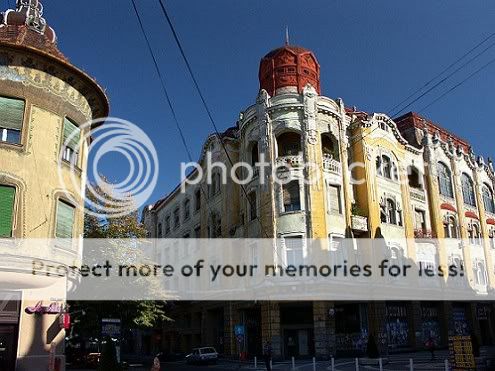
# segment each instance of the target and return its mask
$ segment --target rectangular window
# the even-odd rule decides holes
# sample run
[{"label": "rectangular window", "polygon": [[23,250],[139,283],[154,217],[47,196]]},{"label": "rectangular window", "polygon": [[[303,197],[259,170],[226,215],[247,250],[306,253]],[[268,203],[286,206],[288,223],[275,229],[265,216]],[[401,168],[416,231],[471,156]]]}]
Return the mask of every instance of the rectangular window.
[{"label": "rectangular window", "polygon": [[201,206],[201,191],[199,188],[195,193],[195,210],[196,212],[200,210]]},{"label": "rectangular window", "polygon": [[416,230],[425,231],[426,231],[426,224],[425,213],[423,210],[417,209],[415,211],[415,216]]},{"label": "rectangular window", "polygon": [[174,227],[175,229],[179,227],[180,225],[180,209],[178,208],[177,207],[174,211],[173,216],[174,214]]},{"label": "rectangular window", "polygon": [[76,163],[79,150],[80,136],[80,129],[73,122],[66,118],[65,118],[64,122],[63,141],[63,147],[62,156],[63,160],[67,161],[71,163]]},{"label": "rectangular window", "polygon": [[73,238],[73,229],[75,213],[75,208],[72,206],[60,200],[59,200],[57,205],[56,224],[56,238]]},{"label": "rectangular window", "polygon": [[165,235],[169,234],[170,232],[170,216],[167,216],[165,219]]},{"label": "rectangular window", "polygon": [[8,186],[0,186],[0,238],[8,238],[12,237],[13,229],[14,203],[15,199],[15,188]]},{"label": "rectangular window", "polygon": [[197,239],[201,238],[201,228],[202,227],[198,226],[194,229],[194,238],[198,238]]},{"label": "rectangular window", "polygon": [[329,207],[331,213],[334,214],[342,214],[342,206],[340,194],[340,186],[333,185],[329,185],[328,187]]},{"label": "rectangular window", "polygon": [[300,236],[296,236],[284,237],[284,241],[286,256],[286,261],[287,265],[294,265],[296,266],[304,264],[304,255],[303,236],[299,235]]},{"label": "rectangular window", "polygon": [[256,192],[251,192],[248,196],[248,204],[250,212],[250,221],[255,220],[257,217],[257,201]]},{"label": "rectangular window", "polygon": [[0,97],[0,142],[5,142],[15,144],[20,144],[21,140],[21,134],[23,123],[25,104],[24,100]]},{"label": "rectangular window", "polygon": [[190,203],[189,199],[186,199],[184,203],[184,221],[187,221],[190,217]]},{"label": "rectangular window", "polygon": [[297,211],[301,210],[300,193],[299,182],[296,180],[290,182],[287,184],[283,185],[283,200],[284,212]]}]

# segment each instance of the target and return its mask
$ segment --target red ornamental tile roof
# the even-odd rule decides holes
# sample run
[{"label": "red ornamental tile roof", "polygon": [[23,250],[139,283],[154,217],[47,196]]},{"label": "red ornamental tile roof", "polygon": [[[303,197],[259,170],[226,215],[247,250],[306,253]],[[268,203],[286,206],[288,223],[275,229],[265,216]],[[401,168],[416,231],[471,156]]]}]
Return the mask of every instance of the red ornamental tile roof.
[{"label": "red ornamental tile roof", "polygon": [[49,33],[41,34],[32,30],[27,25],[0,25],[0,44],[11,44],[17,46],[22,46],[39,50],[51,55],[56,58],[65,62],[69,61],[67,57],[59,50],[55,42],[52,41]]},{"label": "red ornamental tile roof", "polygon": [[445,142],[452,140],[455,146],[460,146],[466,152],[464,153],[469,153],[471,149],[471,145],[465,140],[450,132],[438,125],[414,112],[410,112],[394,119],[395,123],[400,131],[413,127],[418,129],[422,129],[426,128],[430,135],[438,134],[440,139]]},{"label": "red ornamental tile roof", "polygon": [[301,47],[290,45],[285,46],[275,49],[267,54],[261,59],[259,73],[260,88],[266,90],[271,97],[276,94],[277,89],[288,87],[297,87],[299,93],[301,93],[305,86],[309,83],[314,87],[318,94],[321,94],[320,83],[320,66],[314,54],[309,50]]},{"label": "red ornamental tile roof", "polygon": [[495,219],[491,218],[490,218],[486,220],[486,223],[491,225],[495,225]]}]

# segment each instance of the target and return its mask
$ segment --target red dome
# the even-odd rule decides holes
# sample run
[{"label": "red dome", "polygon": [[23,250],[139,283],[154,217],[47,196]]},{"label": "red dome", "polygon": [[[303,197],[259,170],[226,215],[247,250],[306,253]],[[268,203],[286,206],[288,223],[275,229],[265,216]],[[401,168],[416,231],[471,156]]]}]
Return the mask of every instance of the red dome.
[{"label": "red dome", "polygon": [[311,51],[301,47],[289,45],[285,45],[270,52],[261,60],[259,72],[260,88],[266,90],[271,96],[275,95],[278,89],[286,87],[296,87],[300,94],[307,83],[311,84],[320,95],[320,67],[315,56]]}]

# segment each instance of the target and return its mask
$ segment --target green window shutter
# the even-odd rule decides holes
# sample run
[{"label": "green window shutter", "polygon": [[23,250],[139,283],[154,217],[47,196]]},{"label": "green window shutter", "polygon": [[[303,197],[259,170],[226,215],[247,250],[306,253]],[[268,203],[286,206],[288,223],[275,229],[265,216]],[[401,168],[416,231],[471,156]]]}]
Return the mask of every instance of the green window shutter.
[{"label": "green window shutter", "polygon": [[61,201],[58,201],[57,209],[56,228],[56,238],[72,238],[73,234],[73,229],[75,209],[74,207],[65,203]]},{"label": "green window shutter", "polygon": [[22,100],[3,97],[0,97],[0,127],[8,129],[12,129],[22,131],[25,102]]},{"label": "green window shutter", "polygon": [[64,130],[63,143],[65,144],[68,138],[70,137],[70,142],[69,140],[68,147],[71,148],[74,152],[78,152],[79,148],[80,136],[80,129],[72,122],[69,119],[65,118],[64,123]]},{"label": "green window shutter", "polygon": [[13,223],[13,213],[15,194],[15,188],[7,186],[0,186],[0,238],[7,238],[12,237]]}]

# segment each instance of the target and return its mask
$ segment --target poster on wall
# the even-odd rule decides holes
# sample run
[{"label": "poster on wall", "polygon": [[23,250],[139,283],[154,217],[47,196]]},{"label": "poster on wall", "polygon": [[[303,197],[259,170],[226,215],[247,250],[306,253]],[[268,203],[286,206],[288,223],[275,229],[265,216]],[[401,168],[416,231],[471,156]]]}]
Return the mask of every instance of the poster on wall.
[{"label": "poster on wall", "polygon": [[476,370],[476,366],[475,359],[473,354],[472,341],[470,336],[449,336],[449,363],[452,371],[463,370]]}]

